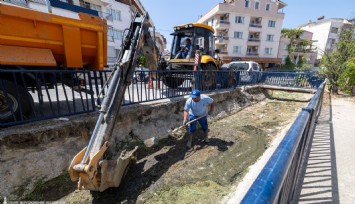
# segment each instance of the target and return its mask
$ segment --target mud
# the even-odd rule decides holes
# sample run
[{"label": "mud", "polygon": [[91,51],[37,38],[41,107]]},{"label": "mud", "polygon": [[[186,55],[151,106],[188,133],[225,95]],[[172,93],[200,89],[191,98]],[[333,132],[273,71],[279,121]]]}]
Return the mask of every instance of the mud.
[{"label": "mud", "polygon": [[[301,107],[305,106],[307,102],[291,102],[287,99],[298,98],[309,99],[310,95],[285,93],[273,91],[272,95],[285,100],[273,100],[267,99],[230,116],[210,123],[210,143],[205,143],[202,131],[198,131],[193,140],[193,149],[187,149],[184,135],[179,139],[172,137],[159,141],[159,144],[151,148],[140,148],[136,164],[131,167],[126,177],[119,188],[111,188],[102,193],[83,191],[66,192],[60,200],[66,203],[182,203],[217,203],[230,192],[247,171],[248,167],[254,163],[263,153],[275,136],[285,127],[294,120]],[[76,184],[68,183],[68,185],[74,186]]]}]

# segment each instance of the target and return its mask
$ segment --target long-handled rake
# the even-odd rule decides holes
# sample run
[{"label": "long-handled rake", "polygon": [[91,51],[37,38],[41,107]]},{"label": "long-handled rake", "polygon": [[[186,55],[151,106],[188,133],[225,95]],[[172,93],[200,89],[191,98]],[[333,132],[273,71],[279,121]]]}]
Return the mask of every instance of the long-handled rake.
[{"label": "long-handled rake", "polygon": [[169,134],[175,138],[178,139],[181,137],[183,132],[182,129],[192,123],[195,122],[204,117],[206,117],[206,115],[202,116],[201,116],[197,118],[187,122],[186,124],[176,128],[168,131]]}]

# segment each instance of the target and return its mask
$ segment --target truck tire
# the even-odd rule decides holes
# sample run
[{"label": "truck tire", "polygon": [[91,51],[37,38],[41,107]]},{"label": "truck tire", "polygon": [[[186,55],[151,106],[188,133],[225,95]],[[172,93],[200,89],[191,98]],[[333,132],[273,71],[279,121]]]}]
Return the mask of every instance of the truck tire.
[{"label": "truck tire", "polygon": [[[11,122],[21,120],[21,112],[22,110],[22,114],[23,118],[25,118],[31,114],[32,110],[33,99],[31,95],[29,94],[25,88],[19,85],[17,85],[18,90],[18,94],[21,100],[21,101],[18,100],[16,90],[16,86],[13,82],[6,80],[2,80],[2,83],[0,80],[0,122],[4,123],[7,122]],[[13,115],[11,110],[10,109],[11,106],[13,109]],[[5,88],[6,92],[2,89]],[[20,112],[20,108],[21,106],[21,111]]]},{"label": "truck tire", "polygon": [[209,63],[207,64],[202,64],[202,70],[204,71],[201,77],[201,82],[202,88],[200,89],[205,90],[210,90],[215,89],[216,85],[216,72],[215,72],[217,69],[213,64]]},{"label": "truck tire", "polygon": [[184,80],[184,78],[179,77],[175,77],[171,75],[174,74],[178,75],[178,73],[168,73],[164,75],[163,74],[162,79],[163,83],[170,88],[174,88],[174,89],[179,87],[179,86],[183,84]]}]

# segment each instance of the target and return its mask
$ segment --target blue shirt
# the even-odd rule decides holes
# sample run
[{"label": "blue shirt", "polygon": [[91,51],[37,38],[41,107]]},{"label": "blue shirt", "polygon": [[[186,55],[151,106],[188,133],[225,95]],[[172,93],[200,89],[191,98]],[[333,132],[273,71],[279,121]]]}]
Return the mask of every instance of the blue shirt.
[{"label": "blue shirt", "polygon": [[213,99],[205,95],[201,94],[200,98],[201,97],[199,102],[194,102],[191,97],[186,101],[184,108],[184,110],[189,111],[189,115],[200,116],[208,115],[207,114],[207,105],[213,103]]},{"label": "blue shirt", "polygon": [[187,44],[181,54],[183,58],[187,58],[186,57],[190,51],[191,48],[191,44]]}]

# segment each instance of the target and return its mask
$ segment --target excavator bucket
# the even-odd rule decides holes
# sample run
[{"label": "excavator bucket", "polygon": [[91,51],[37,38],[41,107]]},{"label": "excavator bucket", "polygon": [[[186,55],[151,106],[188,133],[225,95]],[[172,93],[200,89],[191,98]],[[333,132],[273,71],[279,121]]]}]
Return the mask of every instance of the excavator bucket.
[{"label": "excavator bucket", "polygon": [[127,173],[130,166],[130,164],[135,163],[136,159],[136,155],[135,153],[138,147],[136,147],[136,148],[130,151],[125,151],[121,153],[120,157],[116,160],[104,160],[100,163],[101,169],[101,182],[99,190],[101,192],[110,187],[117,187],[120,185],[122,178],[124,178]]},{"label": "excavator bucket", "polygon": [[[133,163],[136,159],[135,151],[139,148],[135,147],[133,150],[129,151],[124,150],[120,155],[117,160],[103,160],[99,161],[106,150],[109,144],[106,142],[97,154],[92,158],[88,164],[80,164],[85,153],[86,147],[74,157],[69,168],[69,173],[72,181],[78,181],[78,189],[82,190],[103,191],[111,187],[117,187],[121,184],[122,179],[126,174],[131,163]],[[100,173],[96,172],[100,170]]]}]

